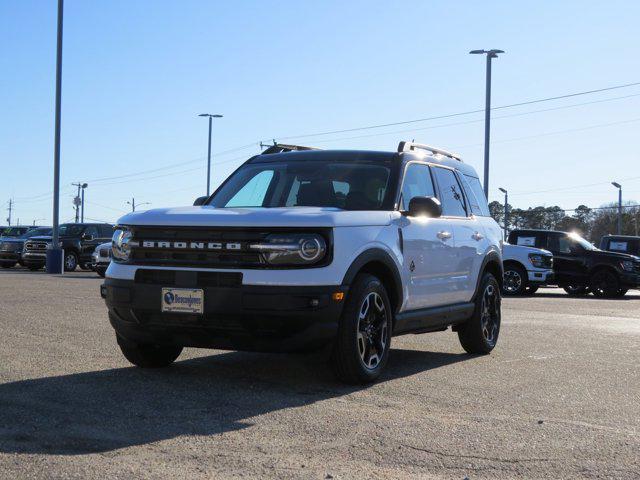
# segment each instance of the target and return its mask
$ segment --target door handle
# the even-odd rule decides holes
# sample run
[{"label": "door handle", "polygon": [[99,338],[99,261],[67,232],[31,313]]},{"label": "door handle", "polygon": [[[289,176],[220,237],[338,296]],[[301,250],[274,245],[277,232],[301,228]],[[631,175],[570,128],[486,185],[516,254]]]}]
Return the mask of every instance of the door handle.
[{"label": "door handle", "polygon": [[478,232],[475,232],[472,236],[473,239],[477,241],[483,240],[484,236]]},{"label": "door handle", "polygon": [[442,240],[447,240],[451,238],[452,236],[451,232],[445,231],[441,231],[437,233],[437,237]]}]

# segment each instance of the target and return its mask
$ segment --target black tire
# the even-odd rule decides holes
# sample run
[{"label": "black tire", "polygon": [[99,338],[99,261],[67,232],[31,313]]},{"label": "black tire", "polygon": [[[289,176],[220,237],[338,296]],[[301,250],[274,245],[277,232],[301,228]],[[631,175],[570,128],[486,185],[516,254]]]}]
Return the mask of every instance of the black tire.
[{"label": "black tire", "polygon": [[529,296],[534,295],[538,290],[539,288],[540,287],[536,285],[532,286],[531,285],[527,287],[524,293],[524,294]]},{"label": "black tire", "polygon": [[528,287],[528,276],[526,270],[519,264],[510,262],[504,266],[503,283],[502,291],[506,295],[512,296],[525,294]]},{"label": "black tire", "polygon": [[616,296],[621,298],[621,297],[625,296],[629,289],[625,288],[620,288],[622,289],[619,289]]},{"label": "black tire", "polygon": [[134,365],[143,368],[163,368],[168,366],[174,362],[178,357],[183,349],[183,347],[146,344],[140,344],[129,341],[116,334],[118,344],[125,358]]},{"label": "black tire", "polygon": [[2,263],[1,265],[0,263],[1,268],[7,269],[15,267],[16,263],[10,264],[12,263]]},{"label": "black tire", "polygon": [[84,263],[80,264],[79,265],[81,270],[88,271],[92,270],[90,264]]},{"label": "black tire", "polygon": [[71,271],[75,271],[78,265],[78,259],[77,255],[73,252],[65,252],[64,255],[64,271],[71,272]]},{"label": "black tire", "polygon": [[28,268],[31,271],[37,271],[41,269],[43,267],[34,265],[29,265]]},{"label": "black tire", "polygon": [[467,353],[474,354],[487,354],[491,352],[497,343],[500,329],[501,317],[501,304],[500,287],[495,277],[490,273],[485,273],[482,278],[480,287],[475,300],[475,305],[473,316],[465,324],[461,325],[458,331],[459,340],[462,346]]},{"label": "black tire", "polygon": [[568,295],[573,296],[582,296],[588,294],[588,288],[585,286],[571,285],[567,285],[563,287],[563,288]]},{"label": "black tire", "polygon": [[391,305],[386,291],[381,281],[375,276],[368,274],[358,274],[348,294],[339,325],[337,337],[332,350],[331,359],[332,367],[337,377],[342,381],[349,384],[364,384],[373,382],[379,377],[388,360],[391,341],[392,315]]},{"label": "black tire", "polygon": [[600,270],[595,272],[591,278],[590,289],[595,296],[603,298],[614,298],[618,296],[618,292],[621,290],[619,278],[613,271],[605,270]]}]

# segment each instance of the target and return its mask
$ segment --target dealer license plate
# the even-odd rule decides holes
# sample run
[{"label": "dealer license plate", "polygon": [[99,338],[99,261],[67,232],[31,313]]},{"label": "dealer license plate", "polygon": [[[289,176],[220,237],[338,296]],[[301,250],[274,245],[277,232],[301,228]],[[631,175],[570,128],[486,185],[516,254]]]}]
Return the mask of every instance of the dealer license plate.
[{"label": "dealer license plate", "polygon": [[182,313],[203,314],[204,296],[204,291],[200,289],[166,288],[162,288],[161,311],[166,312]]}]

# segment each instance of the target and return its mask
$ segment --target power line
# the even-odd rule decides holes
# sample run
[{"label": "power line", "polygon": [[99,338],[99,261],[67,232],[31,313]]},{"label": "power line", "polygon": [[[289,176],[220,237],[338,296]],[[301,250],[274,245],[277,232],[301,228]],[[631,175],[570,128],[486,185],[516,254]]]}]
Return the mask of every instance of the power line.
[{"label": "power line", "polygon": [[[343,133],[401,125],[454,117],[484,112],[485,108],[479,109],[416,119],[373,125],[336,130],[289,136],[275,137],[280,140],[288,140],[302,138],[309,138],[339,133]],[[491,108],[491,111],[551,101],[578,96],[631,87],[640,85],[640,81],[626,84],[579,92],[515,103]]]}]

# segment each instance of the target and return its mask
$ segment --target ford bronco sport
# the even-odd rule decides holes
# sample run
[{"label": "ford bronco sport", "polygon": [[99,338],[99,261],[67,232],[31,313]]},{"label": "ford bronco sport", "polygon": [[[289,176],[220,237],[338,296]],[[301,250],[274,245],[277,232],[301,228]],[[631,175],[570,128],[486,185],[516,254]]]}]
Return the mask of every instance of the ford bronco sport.
[{"label": "ford bronco sport", "polygon": [[366,383],[377,379],[388,360],[392,335],[444,331],[451,326],[467,353],[488,354],[495,346],[500,331],[502,269],[500,228],[491,217],[475,170],[453,154],[421,144],[401,142],[397,152],[348,151],[322,151],[304,147],[275,145],[244,163],[210,197],[197,199],[193,207],[159,209],[128,214],[120,219],[113,237],[112,260],[101,289],[120,348],[127,360],[141,367],[163,367],[173,363],[185,346],[258,351],[291,351],[330,346],[334,372],[346,383]]}]

